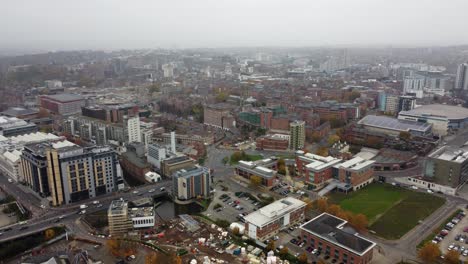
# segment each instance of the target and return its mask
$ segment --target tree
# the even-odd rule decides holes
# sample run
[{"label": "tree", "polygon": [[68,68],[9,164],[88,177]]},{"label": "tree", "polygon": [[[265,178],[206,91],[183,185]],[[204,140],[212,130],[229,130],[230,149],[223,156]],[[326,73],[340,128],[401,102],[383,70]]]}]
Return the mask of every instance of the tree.
[{"label": "tree", "polygon": [[327,211],[328,207],[328,203],[326,199],[322,198],[317,200],[316,201],[316,207],[318,211],[323,212]]},{"label": "tree", "polygon": [[289,253],[289,249],[288,248],[284,246],[279,252],[280,257],[281,256],[285,256]]},{"label": "tree", "polygon": [[49,240],[55,237],[55,233],[54,229],[50,228],[46,230],[44,234],[45,240]]},{"label": "tree", "polygon": [[229,95],[225,92],[222,91],[220,92],[216,95],[216,101],[219,102],[225,102],[227,99]]},{"label": "tree", "polygon": [[120,240],[112,239],[108,239],[106,243],[108,249],[111,253],[111,254],[115,256],[119,256],[120,254],[121,242]]},{"label": "tree", "polygon": [[252,175],[250,178],[250,182],[252,186],[256,187],[262,184],[262,179],[261,177],[256,175]]},{"label": "tree", "polygon": [[232,234],[236,236],[239,236],[240,232],[239,226],[238,228],[237,226],[232,229]]},{"label": "tree", "polygon": [[340,140],[340,137],[337,135],[330,135],[327,140],[327,142],[330,147],[332,146]]},{"label": "tree", "polygon": [[307,264],[308,262],[308,258],[306,253],[305,252],[303,253],[302,254],[298,256],[298,262],[302,264]]},{"label": "tree", "polygon": [[278,167],[283,166],[285,166],[285,160],[283,158],[279,158],[281,159],[278,159],[277,163]]},{"label": "tree", "polygon": [[333,215],[337,216],[342,210],[340,206],[335,204],[333,204],[328,207],[327,212]]},{"label": "tree", "polygon": [[328,148],[326,147],[319,147],[316,152],[316,154],[324,157],[328,156]]},{"label": "tree", "polygon": [[438,246],[437,245],[430,242],[427,242],[418,252],[418,258],[422,260],[425,263],[433,263],[440,257],[441,253],[441,252]]},{"label": "tree", "polygon": [[278,173],[282,175],[286,175],[286,167],[283,165],[279,166],[278,167]]},{"label": "tree", "polygon": [[449,264],[456,264],[460,263],[460,255],[457,251],[453,250],[452,251],[448,251],[445,255],[444,263]]},{"label": "tree", "polygon": [[270,240],[266,248],[267,251],[270,251],[275,249],[275,242],[272,240]]},{"label": "tree", "polygon": [[312,142],[316,143],[320,142],[321,138],[320,134],[317,132],[313,132],[312,136],[311,137]]},{"label": "tree", "polygon": [[356,145],[350,145],[349,148],[349,152],[353,154],[356,154],[360,152],[362,148],[362,146]]},{"label": "tree", "polygon": [[401,131],[399,134],[399,138],[403,140],[407,141],[411,139],[411,133],[406,131]]},{"label": "tree", "polygon": [[366,229],[368,225],[368,221],[367,217],[363,214],[359,214],[352,216],[350,220],[350,223],[356,230],[361,231],[366,230]]},{"label": "tree", "polygon": [[151,252],[145,256],[145,264],[157,264],[158,258],[156,253],[152,251],[153,252]]}]

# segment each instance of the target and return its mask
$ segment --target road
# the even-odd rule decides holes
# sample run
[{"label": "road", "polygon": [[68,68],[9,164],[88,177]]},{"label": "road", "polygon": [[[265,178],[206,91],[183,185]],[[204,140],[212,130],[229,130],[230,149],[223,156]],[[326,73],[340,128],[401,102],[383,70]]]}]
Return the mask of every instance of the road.
[{"label": "road", "polygon": [[[27,229],[21,230],[22,226],[18,224],[15,224],[1,228],[1,230],[5,230],[7,228],[11,228],[12,230],[6,231],[1,231],[0,242],[20,237],[46,229],[50,227],[62,224],[72,231],[83,231],[82,227],[77,226],[76,220],[82,216],[78,214],[80,204],[87,204],[86,212],[91,213],[108,208],[112,200],[122,198],[126,200],[134,200],[146,197],[151,197],[156,194],[160,193],[160,188],[164,186],[169,193],[171,189],[172,182],[167,180],[152,184],[148,184],[133,188],[128,192],[117,192],[100,196],[95,198],[86,200],[79,203],[72,204],[54,208],[54,207],[44,209],[40,208],[40,200],[38,200],[33,203],[29,204],[36,212],[30,220],[28,220]],[[9,193],[16,197],[19,197],[18,202],[23,197],[29,197],[14,183],[7,183],[7,190],[16,190]],[[93,205],[91,201],[99,201],[102,206],[98,208],[97,205]],[[88,232],[79,232],[79,236],[87,236]],[[155,188],[155,192],[148,193],[148,191]],[[65,217],[59,221],[57,221],[60,216]]]}]

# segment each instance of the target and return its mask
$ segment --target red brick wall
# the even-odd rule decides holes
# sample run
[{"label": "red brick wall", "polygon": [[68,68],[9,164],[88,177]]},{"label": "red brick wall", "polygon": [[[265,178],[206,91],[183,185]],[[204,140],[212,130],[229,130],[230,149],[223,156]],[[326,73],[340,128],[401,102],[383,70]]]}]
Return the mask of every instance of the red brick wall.
[{"label": "red brick wall", "polygon": [[[306,247],[310,246],[314,248],[319,248],[319,242],[323,243],[321,251],[323,255],[325,255],[327,246],[331,247],[330,248],[329,255],[331,260],[335,258],[335,250],[338,250],[338,257],[336,263],[344,262],[344,254],[348,254],[346,263],[351,264],[351,263],[358,264],[362,264],[371,263],[373,256],[373,250],[371,250],[362,256],[360,256],[343,248],[337,246],[310,233],[301,229],[301,235],[303,239],[306,243]],[[313,245],[311,239],[315,240]],[[353,258],[354,262],[351,262],[351,258]]]},{"label": "red brick wall", "polygon": [[274,139],[259,137],[261,138],[257,138],[256,143],[257,149],[267,149],[282,150],[286,150],[288,147],[288,140],[279,139]]},{"label": "red brick wall", "polygon": [[289,120],[288,118],[280,117],[273,117],[271,120],[271,129],[278,130],[285,130],[289,131]]}]

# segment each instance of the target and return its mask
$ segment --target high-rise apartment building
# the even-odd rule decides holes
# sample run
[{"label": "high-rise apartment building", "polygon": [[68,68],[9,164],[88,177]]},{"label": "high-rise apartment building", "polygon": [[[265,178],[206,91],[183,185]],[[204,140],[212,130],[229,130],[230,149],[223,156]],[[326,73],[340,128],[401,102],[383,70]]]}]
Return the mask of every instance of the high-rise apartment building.
[{"label": "high-rise apartment building", "polygon": [[290,123],[289,128],[290,126],[290,128],[289,149],[296,150],[303,149],[305,144],[305,123],[306,122],[297,120],[295,121]]},{"label": "high-rise apartment building", "polygon": [[134,142],[141,142],[142,140],[140,128],[140,121],[138,116],[134,116],[136,117],[129,117],[126,119],[126,123],[128,136],[128,141],[129,143]]},{"label": "high-rise apartment building", "polygon": [[122,181],[120,173],[120,166],[118,162],[117,154],[109,147],[96,147],[84,148],[67,141],[62,141],[58,142],[48,142],[29,144],[24,147],[20,170],[29,186],[35,191],[47,196],[51,197],[52,204],[56,206],[67,204],[94,197],[115,191],[119,182]]},{"label": "high-rise apartment building", "polygon": [[468,63],[463,63],[458,66],[456,78],[455,83],[455,89],[464,90],[468,90]]}]

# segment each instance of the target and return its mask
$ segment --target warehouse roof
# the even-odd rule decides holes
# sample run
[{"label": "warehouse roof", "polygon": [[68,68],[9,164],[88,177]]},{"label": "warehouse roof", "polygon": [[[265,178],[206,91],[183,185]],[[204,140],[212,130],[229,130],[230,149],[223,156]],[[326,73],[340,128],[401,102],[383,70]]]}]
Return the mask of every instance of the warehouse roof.
[{"label": "warehouse roof", "polygon": [[378,128],[393,130],[400,131],[415,131],[426,132],[431,129],[432,125],[428,123],[417,122],[413,121],[406,120],[402,120],[386,116],[367,115],[357,123],[366,126],[370,126]]},{"label": "warehouse roof", "polygon": [[430,116],[445,117],[448,119],[464,119],[468,118],[468,108],[458,106],[439,104],[432,104],[428,105],[423,105],[412,110],[408,111],[403,111],[399,114],[408,115],[423,115]]}]

